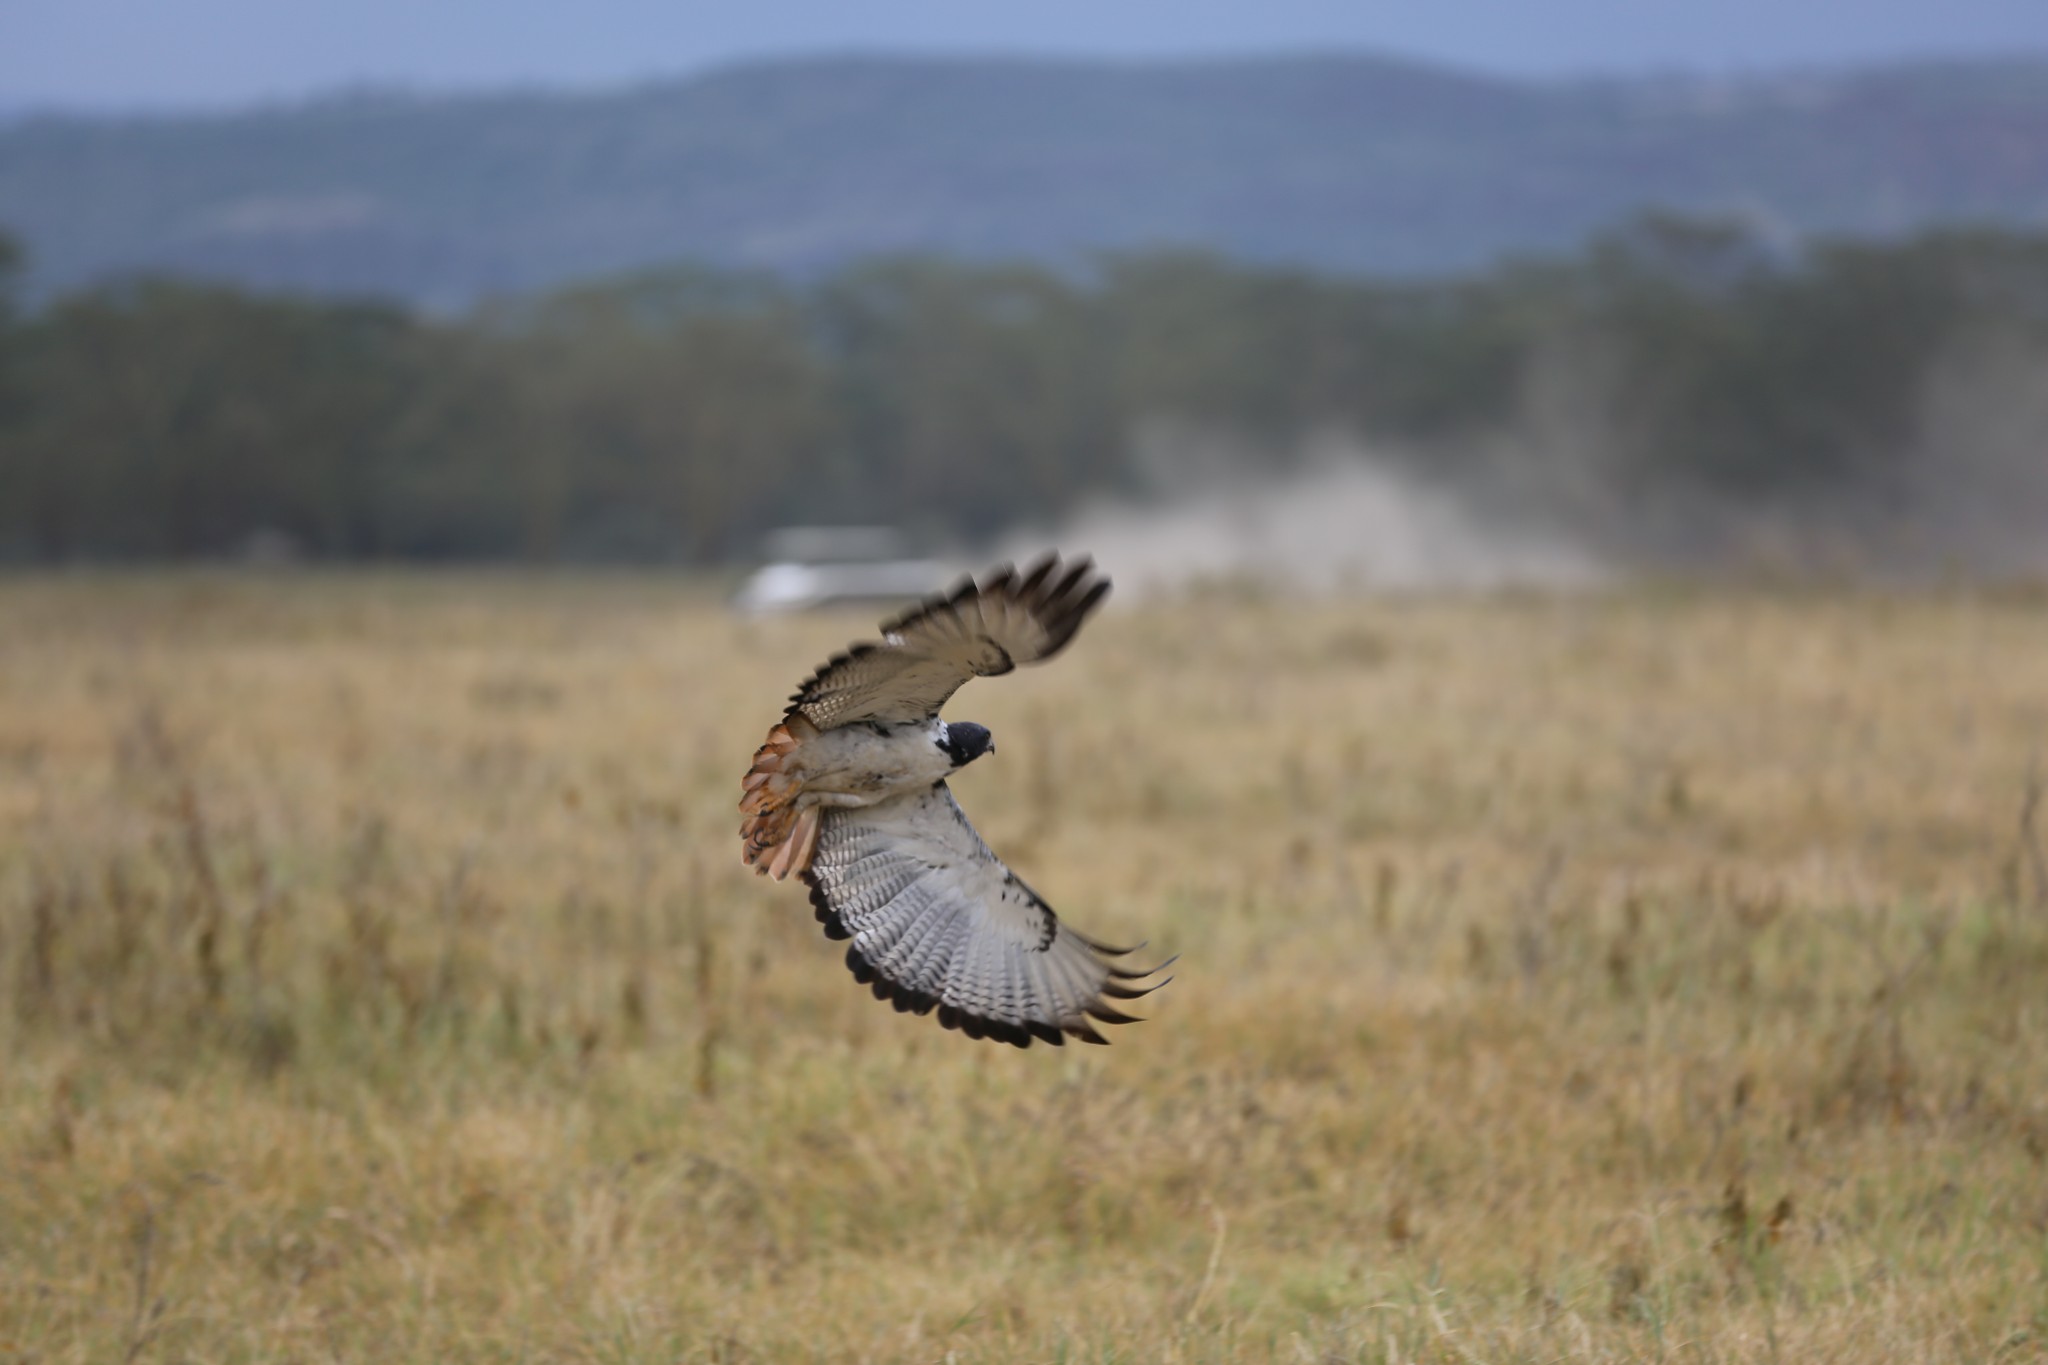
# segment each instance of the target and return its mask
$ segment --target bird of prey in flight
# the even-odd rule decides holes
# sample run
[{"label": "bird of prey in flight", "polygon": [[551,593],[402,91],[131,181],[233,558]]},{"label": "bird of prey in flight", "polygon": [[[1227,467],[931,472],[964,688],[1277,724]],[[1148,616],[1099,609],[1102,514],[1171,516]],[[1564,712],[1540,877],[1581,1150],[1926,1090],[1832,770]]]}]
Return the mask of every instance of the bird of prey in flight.
[{"label": "bird of prey in flight", "polygon": [[1020,572],[1005,564],[881,624],[882,639],[858,643],[826,662],[801,686],[755,756],[742,788],[744,862],[778,880],[800,875],[828,938],[850,941],[846,961],[856,978],[901,1012],[931,1013],[946,1027],[1026,1048],[1032,1041],[1105,1043],[1095,1024],[1133,1022],[1111,1002],[1138,998],[1156,987],[1136,985],[1171,963],[1140,972],[1118,964],[1134,949],[1114,949],[1073,929],[987,847],[952,796],[945,779],[996,746],[982,725],[939,719],[940,708],[964,682],[1051,658],[1066,646],[1111,587],[1086,556],[1066,562],[1051,553]]}]

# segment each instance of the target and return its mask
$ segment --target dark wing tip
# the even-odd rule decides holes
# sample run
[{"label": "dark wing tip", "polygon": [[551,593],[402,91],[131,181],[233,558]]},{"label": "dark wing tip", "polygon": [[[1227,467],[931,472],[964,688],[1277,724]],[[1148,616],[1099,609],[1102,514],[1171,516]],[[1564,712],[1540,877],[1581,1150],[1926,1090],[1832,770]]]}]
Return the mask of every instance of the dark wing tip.
[{"label": "dark wing tip", "polygon": [[[1062,924],[1065,931],[1079,940],[1104,960],[1103,964],[1114,982],[1138,981],[1164,972],[1178,962],[1180,954],[1175,954],[1149,968],[1133,969],[1122,966],[1111,960],[1128,957],[1146,947],[1146,940],[1127,947],[1116,947],[1081,933],[1070,924]],[[1166,983],[1162,981],[1136,993],[1141,995]],[[1136,998],[1136,995],[1123,995],[1118,998]]]},{"label": "dark wing tip", "polygon": [[1047,551],[1027,569],[1018,589],[1019,595],[1027,597],[1037,592],[1044,581],[1061,561],[1056,551]]},{"label": "dark wing tip", "polygon": [[[1067,930],[1089,947],[1098,957],[1099,966],[1107,973],[1095,1000],[1083,1010],[1087,1016],[1103,1024],[1116,1025],[1144,1022],[1143,1018],[1125,1013],[1108,1002],[1137,1000],[1169,984],[1172,978],[1168,977],[1143,986],[1128,984],[1158,975],[1178,960],[1178,954],[1148,969],[1135,970],[1119,966],[1112,959],[1128,956],[1146,946],[1141,942],[1129,948],[1112,947],[1082,935],[1067,926]],[[1083,1020],[1078,1029],[1070,1025],[1067,1031],[1086,1042],[1103,1043],[1107,1041]]]},{"label": "dark wing tip", "polygon": [[1082,554],[1064,562],[1055,550],[1035,562],[1015,594],[1039,620],[1048,635],[1048,645],[1039,658],[1048,659],[1065,649],[1086,619],[1108,595],[1112,581],[1098,572],[1090,555]]},{"label": "dark wing tip", "polygon": [[1091,1044],[1107,1046],[1109,1041],[1084,1020],[1069,1022],[1065,1027],[1067,1033],[1080,1041]]},{"label": "dark wing tip", "polygon": [[1157,975],[1171,967],[1179,960],[1180,955],[1176,954],[1148,969],[1134,970],[1112,965],[1108,968],[1111,977],[1121,981],[1134,981]]},{"label": "dark wing tip", "polygon": [[1117,947],[1097,939],[1078,930],[1062,921],[1067,932],[1095,952],[1108,957],[1123,957],[1128,956],[1144,948],[1148,941],[1144,940],[1128,947]]}]

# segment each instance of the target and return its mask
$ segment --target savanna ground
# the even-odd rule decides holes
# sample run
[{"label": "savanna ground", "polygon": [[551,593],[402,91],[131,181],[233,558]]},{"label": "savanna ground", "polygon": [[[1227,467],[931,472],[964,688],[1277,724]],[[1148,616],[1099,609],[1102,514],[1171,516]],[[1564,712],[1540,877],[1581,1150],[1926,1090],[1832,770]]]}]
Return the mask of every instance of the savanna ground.
[{"label": "savanna ground", "polygon": [[2048,744],[2048,599],[2037,593],[1796,594],[1749,591],[1280,603],[1228,594],[1107,610],[1057,665],[969,688],[949,712],[991,724],[1001,748],[955,784],[989,840],[1081,928],[1181,955],[1177,978],[1109,1048],[1010,1050],[890,1012],[852,982],[795,886],[760,883],[738,866],[736,781],[791,685],[872,615],[739,622],[703,587],[642,577],[16,578],[0,594],[0,1361],[997,1361],[2040,1360],[2048,1346],[2048,812],[2027,829],[2030,760]]}]

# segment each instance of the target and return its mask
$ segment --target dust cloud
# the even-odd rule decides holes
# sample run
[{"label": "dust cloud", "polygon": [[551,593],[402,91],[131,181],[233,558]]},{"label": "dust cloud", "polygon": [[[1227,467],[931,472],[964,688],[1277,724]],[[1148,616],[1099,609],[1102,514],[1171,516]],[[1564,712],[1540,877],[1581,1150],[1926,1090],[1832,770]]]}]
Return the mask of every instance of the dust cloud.
[{"label": "dust cloud", "polygon": [[1509,586],[1584,587],[1607,579],[1608,565],[1558,531],[1507,522],[1447,488],[1431,486],[1349,437],[1321,435],[1279,461],[1280,473],[1253,474],[1242,450],[1225,440],[1178,428],[1143,433],[1137,452],[1142,487],[1126,497],[1087,505],[1060,526],[1007,537],[1002,549],[1014,559],[1048,543],[1088,550],[1115,575],[1120,592],[1154,593],[1198,585],[1239,585],[1312,591],[1479,589]]},{"label": "dust cloud", "polygon": [[1208,583],[1319,591],[1586,587],[1641,573],[1895,583],[1965,579],[2036,582],[2048,579],[2048,342],[2036,335],[1992,330],[1953,338],[1918,383],[1909,436],[1894,453],[1826,481],[1747,490],[1713,486],[1633,454],[1614,427],[1611,396],[1598,384],[1546,382],[1541,367],[1514,421],[1464,446],[1389,448],[1332,430],[1289,445],[1263,445],[1183,422],[1149,422],[1134,437],[1122,494],[1085,505],[1063,523],[1005,539],[1012,555],[1046,543],[1089,548],[1129,589],[1157,591]]}]

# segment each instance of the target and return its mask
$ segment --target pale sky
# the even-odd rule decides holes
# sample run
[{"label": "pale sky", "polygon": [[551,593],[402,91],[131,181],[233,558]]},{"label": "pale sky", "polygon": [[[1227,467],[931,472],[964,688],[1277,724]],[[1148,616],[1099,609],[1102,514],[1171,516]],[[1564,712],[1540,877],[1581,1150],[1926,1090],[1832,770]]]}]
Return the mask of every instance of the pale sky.
[{"label": "pale sky", "polygon": [[694,71],[739,60],[849,51],[1174,57],[1340,49],[1381,52],[1512,74],[1549,75],[1682,69],[1712,73],[1936,56],[2048,55],[2048,0],[1353,0],[1040,0],[1002,4],[961,0],[762,0],[742,5],[691,4],[678,0],[606,0],[545,4],[514,0],[0,0],[0,107],[225,107],[368,84],[460,91],[519,84],[603,86]]}]

